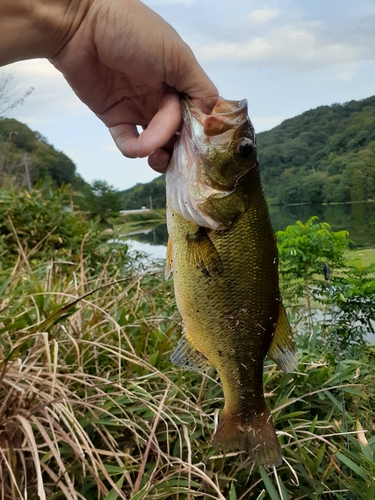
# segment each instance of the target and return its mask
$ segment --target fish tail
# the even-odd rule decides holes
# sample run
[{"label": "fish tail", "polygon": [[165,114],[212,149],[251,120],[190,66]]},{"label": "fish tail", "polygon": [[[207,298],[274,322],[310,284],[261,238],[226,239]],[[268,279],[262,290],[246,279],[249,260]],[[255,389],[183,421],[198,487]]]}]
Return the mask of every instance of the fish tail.
[{"label": "fish tail", "polygon": [[225,406],[216,432],[213,439],[213,445],[225,452],[233,450],[242,450],[247,452],[257,465],[262,465],[268,467],[281,465],[282,461],[282,457],[281,448],[275,430],[269,410],[264,401],[264,407],[260,412],[252,413],[251,415],[244,413],[240,414],[232,413]]}]

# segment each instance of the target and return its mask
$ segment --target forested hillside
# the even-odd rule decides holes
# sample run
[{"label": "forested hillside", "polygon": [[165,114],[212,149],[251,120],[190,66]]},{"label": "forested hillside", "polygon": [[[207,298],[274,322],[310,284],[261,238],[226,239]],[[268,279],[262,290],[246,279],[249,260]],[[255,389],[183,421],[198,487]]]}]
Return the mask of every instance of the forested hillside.
[{"label": "forested hillside", "polygon": [[162,175],[148,183],[142,184],[140,183],[127,190],[120,192],[122,203],[122,207],[124,210],[131,209],[136,209],[145,206],[155,208],[164,208],[166,204],[165,183],[164,175]]},{"label": "forested hillside", "polygon": [[26,162],[31,184],[33,184],[38,181],[51,181],[58,186],[69,183],[74,187],[81,190],[87,184],[76,172],[76,167],[72,160],[49,144],[45,138],[37,132],[33,131],[26,125],[14,119],[0,118],[0,155],[3,160],[1,165],[2,173],[11,176],[21,182],[27,183],[27,178],[25,181],[26,170],[25,164]]},{"label": "forested hillside", "polygon": [[72,186],[74,191],[71,202],[77,207],[105,220],[118,213],[121,208],[120,193],[105,181],[99,180],[94,180],[90,186],[76,171],[76,167],[72,160],[62,152],[56,150],[40,133],[33,131],[26,125],[14,119],[0,118],[0,187],[4,187],[8,178],[10,186],[24,186],[30,188],[35,185],[45,188],[49,186],[54,187],[60,187],[68,184]]},{"label": "forested hillside", "polygon": [[[283,204],[364,201],[375,198],[375,96],[367,99],[329,106],[322,106],[285,121],[273,129],[257,135],[258,150],[262,176],[267,197]],[[141,184],[121,193],[124,208],[137,208],[143,205],[149,206],[149,196],[152,196],[154,208],[165,206],[164,177],[162,176],[147,184]]]},{"label": "forested hillside", "polygon": [[351,101],[342,105],[322,106],[285,121],[273,129],[258,135],[258,146],[262,176],[267,196],[276,198],[279,202],[287,204],[304,202],[308,203],[362,201],[375,198],[375,96],[359,101]]},{"label": "forested hillside", "polygon": [[[271,130],[257,134],[258,150],[263,181],[267,197],[281,204],[365,201],[375,198],[375,96],[363,100],[319,107],[287,120]],[[118,194],[120,194],[120,204],[122,209],[135,209],[143,206],[161,208],[165,206],[165,178],[161,176],[146,184],[138,184],[132,188],[119,193],[103,181],[96,182],[91,186],[80,177],[72,160],[49,144],[39,133],[31,130],[25,125],[13,119],[0,119],[0,179],[7,174],[26,186],[28,181],[26,171],[28,170],[31,185],[37,182],[50,182],[58,186],[69,183],[81,194],[80,201],[83,205],[92,204],[94,212],[98,205],[98,195],[101,200],[101,213],[117,210],[119,205]],[[114,201],[116,206],[109,207]]]}]

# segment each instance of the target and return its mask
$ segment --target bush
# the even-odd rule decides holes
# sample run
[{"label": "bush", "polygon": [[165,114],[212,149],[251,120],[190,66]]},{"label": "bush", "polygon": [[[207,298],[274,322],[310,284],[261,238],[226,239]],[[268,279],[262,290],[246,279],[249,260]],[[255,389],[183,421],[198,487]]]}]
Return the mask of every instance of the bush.
[{"label": "bush", "polygon": [[103,246],[107,245],[109,238],[114,242],[111,247],[112,251],[117,252],[121,261],[118,265],[124,265],[127,260],[127,246],[123,244],[114,244],[120,242],[121,238],[102,228],[98,219],[92,219],[86,214],[80,211],[76,211],[73,204],[73,191],[68,185],[57,189],[45,188],[43,190],[33,189],[29,191],[16,189],[6,190],[0,189],[0,255],[1,259],[0,270],[6,270],[5,274],[9,272],[8,268],[20,263],[62,260],[69,262],[85,261],[87,267],[93,266],[97,269],[104,265],[108,256],[106,252],[103,256]]},{"label": "bush", "polygon": [[[240,451],[223,456],[214,451],[210,442],[223,401],[220,383],[213,371],[205,375],[184,371],[172,365],[169,358],[181,330],[170,280],[164,281],[162,270],[142,271],[143,263],[121,256],[117,247],[107,241],[102,244],[99,259],[94,236],[87,235],[87,223],[82,223],[81,246],[72,248],[63,237],[60,249],[48,244],[49,231],[40,232],[44,239],[31,258],[21,258],[22,253],[13,252],[12,274],[0,285],[0,469],[3,499],[28,498],[106,499],[171,499],[186,500],[194,498],[229,500],[263,499],[284,500],[291,498],[322,499],[370,499],[374,498],[375,440],[366,431],[374,426],[374,348],[364,348],[360,359],[334,359],[334,352],[328,352],[301,331],[299,372],[285,375],[268,361],[264,373],[266,396],[272,408],[285,459],[282,466],[272,472],[256,466]],[[20,232],[14,222],[13,240],[7,238],[6,245],[21,243],[30,253],[31,245],[21,223]],[[61,251],[77,257],[67,263],[55,260],[52,265],[46,257]],[[36,193],[35,203],[44,204]]]}]

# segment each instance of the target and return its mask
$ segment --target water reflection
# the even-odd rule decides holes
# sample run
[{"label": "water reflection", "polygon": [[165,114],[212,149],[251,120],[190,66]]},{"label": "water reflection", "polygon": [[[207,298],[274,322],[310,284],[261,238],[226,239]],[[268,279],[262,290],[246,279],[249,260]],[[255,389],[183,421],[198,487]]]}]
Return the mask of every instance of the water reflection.
[{"label": "water reflection", "polygon": [[167,228],[165,223],[156,222],[155,224],[151,225],[148,223],[144,228],[135,230],[126,234],[132,238],[130,239],[136,239],[137,241],[147,243],[151,245],[166,245],[168,238]]},{"label": "water reflection", "polygon": [[[287,225],[293,224],[298,220],[305,222],[312,216],[317,215],[321,221],[328,222],[334,231],[345,230],[349,231],[350,237],[356,247],[371,248],[375,247],[375,203],[359,203],[358,204],[334,205],[271,206],[270,211],[272,223],[275,231],[284,230]],[[152,246],[166,245],[168,237],[166,225],[157,223],[154,225],[147,224],[144,228],[128,233],[131,238]],[[152,254],[152,248],[150,250]]]},{"label": "water reflection", "polygon": [[148,255],[153,259],[166,259],[166,246],[163,244],[151,244],[147,242],[143,242],[135,240],[127,240],[129,247],[130,251],[142,252]]},{"label": "water reflection", "polygon": [[375,203],[359,203],[357,204],[325,205],[280,206],[270,206],[271,218],[275,231],[282,230],[288,225],[293,224],[298,220],[305,222],[309,218],[314,215],[318,216],[321,221],[328,222],[334,231],[345,230],[349,231],[350,237],[355,247],[375,247]]}]

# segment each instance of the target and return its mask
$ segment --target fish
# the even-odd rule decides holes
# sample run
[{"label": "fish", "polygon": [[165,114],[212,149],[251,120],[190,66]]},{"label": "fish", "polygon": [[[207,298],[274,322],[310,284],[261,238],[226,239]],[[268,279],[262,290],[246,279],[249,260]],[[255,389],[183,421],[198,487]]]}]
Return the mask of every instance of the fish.
[{"label": "fish", "polygon": [[254,127],[248,115],[247,100],[226,100],[220,97],[211,114],[204,114],[187,96],[183,96],[181,102],[183,113],[183,125],[166,173],[167,218],[168,238],[165,274],[167,279],[173,272],[175,298],[182,322],[182,335],[170,359],[174,364],[185,369],[203,373],[211,367],[216,369],[222,385],[225,403],[213,440],[214,447],[226,453],[233,450],[243,450],[256,464],[272,467],[282,464],[282,452],[264,395],[263,378],[264,359],[268,355],[283,371],[292,372],[298,367],[296,346],[279,290],[277,246],[261,181]]}]

